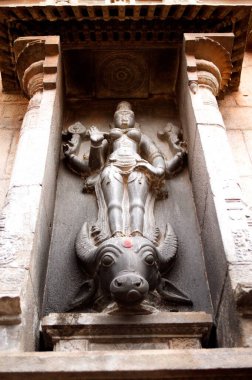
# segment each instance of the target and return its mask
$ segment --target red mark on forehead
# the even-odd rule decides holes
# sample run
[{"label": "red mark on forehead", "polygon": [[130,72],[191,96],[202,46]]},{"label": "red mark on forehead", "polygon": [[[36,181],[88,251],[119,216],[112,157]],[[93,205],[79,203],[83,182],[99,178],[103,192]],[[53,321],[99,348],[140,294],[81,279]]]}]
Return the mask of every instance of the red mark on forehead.
[{"label": "red mark on forehead", "polygon": [[123,242],[123,247],[127,248],[131,248],[133,245],[132,241],[129,239],[124,239]]}]

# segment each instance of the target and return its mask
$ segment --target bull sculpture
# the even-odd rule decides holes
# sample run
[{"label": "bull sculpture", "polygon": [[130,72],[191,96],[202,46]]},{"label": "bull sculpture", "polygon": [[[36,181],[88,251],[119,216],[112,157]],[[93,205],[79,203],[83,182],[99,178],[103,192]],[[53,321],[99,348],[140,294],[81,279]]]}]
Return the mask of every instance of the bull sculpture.
[{"label": "bull sculpture", "polygon": [[163,186],[165,177],[169,177],[178,172],[182,168],[184,154],[183,147],[179,145],[179,140],[175,139],[178,149],[172,160],[166,161],[157,146],[145,135],[141,132],[129,103],[120,102],[114,116],[114,122],[109,133],[100,132],[96,127],[91,127],[87,134],[91,141],[89,159],[85,161],[78,159],[76,152],[77,143],[80,139],[75,132],[71,144],[65,144],[64,151],[68,166],[81,174],[86,174],[84,191],[88,192],[95,190],[99,210],[97,223],[90,228],[85,222],[76,239],[76,252],[83,270],[89,278],[84,284],[74,304],[89,302],[98,292],[114,301],[119,305],[126,307],[140,304],[150,293],[156,290],[165,299],[174,302],[190,303],[189,298],[161,275],[168,272],[175,260],[177,252],[177,238],[170,224],[167,224],[166,232],[163,237],[156,226],[153,212],[155,198],[167,196]]}]

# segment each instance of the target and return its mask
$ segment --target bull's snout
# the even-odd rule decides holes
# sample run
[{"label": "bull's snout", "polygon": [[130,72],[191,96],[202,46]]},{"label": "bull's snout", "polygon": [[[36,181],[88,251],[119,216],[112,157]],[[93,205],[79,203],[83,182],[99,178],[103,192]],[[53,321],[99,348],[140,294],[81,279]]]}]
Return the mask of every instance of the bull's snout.
[{"label": "bull's snout", "polygon": [[126,305],[128,304],[139,303],[142,301],[148,292],[149,288],[148,282],[144,278],[139,275],[132,273],[127,273],[117,277],[111,282],[110,289],[112,297],[119,303]]}]

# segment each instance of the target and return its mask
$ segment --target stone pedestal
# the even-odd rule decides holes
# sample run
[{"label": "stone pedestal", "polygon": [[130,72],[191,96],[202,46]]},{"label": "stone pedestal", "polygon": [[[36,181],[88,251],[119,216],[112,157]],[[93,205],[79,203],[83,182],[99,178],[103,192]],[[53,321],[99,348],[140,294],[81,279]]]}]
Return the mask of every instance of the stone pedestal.
[{"label": "stone pedestal", "polygon": [[210,315],[203,312],[182,312],[174,313],[161,312],[148,315],[112,315],[89,313],[50,314],[42,319],[42,328],[47,348],[53,348],[54,351],[105,351],[167,349],[197,349],[207,345],[213,321]]}]

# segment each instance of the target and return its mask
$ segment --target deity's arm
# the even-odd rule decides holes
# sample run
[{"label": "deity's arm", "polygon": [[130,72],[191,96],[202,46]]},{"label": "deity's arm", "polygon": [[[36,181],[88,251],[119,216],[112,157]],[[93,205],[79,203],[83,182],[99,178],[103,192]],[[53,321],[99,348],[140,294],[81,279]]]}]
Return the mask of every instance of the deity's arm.
[{"label": "deity's arm", "polygon": [[90,171],[87,160],[81,160],[78,156],[78,152],[81,142],[81,137],[80,135],[76,133],[77,134],[73,134],[71,140],[66,143],[63,144],[63,151],[67,165],[72,171],[80,175],[85,175],[85,176],[90,174]]},{"label": "deity's arm", "polygon": [[89,168],[93,171],[100,169],[104,164],[108,153],[108,142],[105,138],[104,133],[99,131],[97,127],[91,127],[89,131],[89,133],[91,144],[89,156]]},{"label": "deity's arm", "polygon": [[[147,136],[143,134],[142,135],[140,145],[140,153],[142,158],[149,162],[145,165],[143,165],[148,171],[155,175],[159,177],[163,176],[165,172],[165,161],[163,156],[161,152],[152,140]],[[141,164],[137,166],[141,168]]]}]

